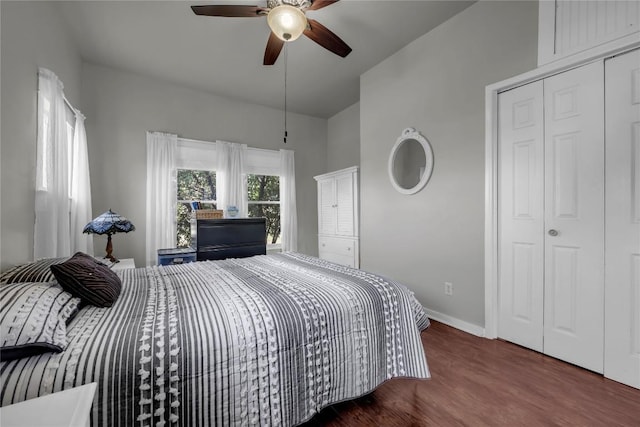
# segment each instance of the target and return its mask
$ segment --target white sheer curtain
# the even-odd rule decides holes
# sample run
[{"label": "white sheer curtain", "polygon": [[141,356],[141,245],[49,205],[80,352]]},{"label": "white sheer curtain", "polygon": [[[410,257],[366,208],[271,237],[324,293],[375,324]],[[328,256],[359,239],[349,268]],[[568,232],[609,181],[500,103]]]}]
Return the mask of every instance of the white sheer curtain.
[{"label": "white sheer curtain", "polygon": [[157,261],[157,250],[163,248],[171,248],[176,246],[176,205],[177,201],[176,186],[176,167],[177,135],[157,132],[147,132],[147,172],[146,195],[146,266],[155,265]]},{"label": "white sheer curtain", "polygon": [[75,113],[75,121],[73,141],[72,143],[70,191],[71,206],[70,225],[70,235],[72,252],[81,251],[90,255],[94,255],[93,240],[93,235],[82,233],[83,227],[93,219],[92,212],[92,204],[90,179],[86,133],[84,122],[85,118],[83,114],[76,110]]},{"label": "white sheer curtain", "polygon": [[217,208],[226,211],[229,206],[236,206],[238,209],[238,217],[247,217],[248,213],[246,176],[245,171],[246,151],[248,147],[244,144],[239,144],[220,141],[217,141],[217,154],[218,162],[216,171],[217,191]]},{"label": "white sheer curtain", "polygon": [[282,251],[297,251],[297,211],[296,198],[295,171],[294,152],[289,150],[280,149],[281,167],[280,197],[281,205]]},{"label": "white sheer curtain", "polygon": [[67,131],[66,110],[62,83],[54,73],[47,69],[40,68],[38,75],[38,118],[35,217],[34,236],[34,258],[55,257],[69,256],[71,251],[70,230],[70,207],[69,178],[70,160]]}]

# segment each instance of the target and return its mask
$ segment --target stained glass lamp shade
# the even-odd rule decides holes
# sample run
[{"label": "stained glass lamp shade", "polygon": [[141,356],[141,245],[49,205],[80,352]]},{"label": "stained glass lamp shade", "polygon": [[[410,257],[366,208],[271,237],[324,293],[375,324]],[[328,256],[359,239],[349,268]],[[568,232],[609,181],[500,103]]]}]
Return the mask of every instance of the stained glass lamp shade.
[{"label": "stained glass lamp shade", "polygon": [[100,235],[107,234],[108,236],[108,240],[106,248],[106,254],[104,258],[116,263],[120,261],[112,255],[113,248],[112,244],[111,235],[117,233],[127,233],[135,230],[135,226],[126,218],[110,210],[95,218],[83,228],[83,233],[91,233]]}]

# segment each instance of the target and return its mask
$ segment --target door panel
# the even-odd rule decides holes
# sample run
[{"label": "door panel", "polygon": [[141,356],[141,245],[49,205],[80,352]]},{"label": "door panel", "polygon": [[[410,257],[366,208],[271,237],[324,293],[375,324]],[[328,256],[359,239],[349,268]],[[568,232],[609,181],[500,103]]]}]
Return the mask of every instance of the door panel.
[{"label": "door panel", "polygon": [[319,182],[319,193],[320,197],[319,204],[319,233],[324,234],[331,234],[335,233],[336,225],[335,200],[335,184],[333,180],[325,180]]},{"label": "door panel", "polygon": [[550,206],[553,211],[553,216],[557,218],[570,219],[578,219],[578,189],[579,161],[578,157],[580,150],[580,133],[575,132],[570,134],[558,135],[550,142],[551,146],[551,151],[554,167],[553,171],[554,175],[551,199],[552,203]]},{"label": "door panel", "polygon": [[546,319],[545,323],[547,327],[568,334],[575,335],[578,331],[576,315],[578,310],[576,306],[578,298],[577,292],[579,287],[578,278],[578,260],[580,256],[580,248],[555,245],[552,248],[552,254],[548,258],[552,262],[545,267],[550,271],[547,276],[552,278],[545,292],[552,294],[547,298],[550,304],[547,311],[553,314]]},{"label": "door panel", "polygon": [[640,389],[640,51],[636,51],[606,61],[606,165],[607,171],[606,194],[606,207],[607,211],[605,249],[606,253],[605,348],[605,361],[604,372],[605,376]]},{"label": "door panel", "polygon": [[602,63],[595,63],[544,79],[545,119],[544,133],[545,147],[545,239],[544,352],[548,354],[597,372],[603,372],[604,318],[604,177],[604,75]]},{"label": "door panel", "polygon": [[499,95],[499,186],[500,190],[499,205],[499,278],[499,337],[539,351],[543,350],[543,239],[544,235],[543,212],[543,82],[534,82]]},{"label": "door panel", "polygon": [[337,235],[350,236],[354,236],[354,217],[353,200],[354,196],[353,181],[353,174],[349,174],[345,176],[340,176],[336,178],[336,204],[337,211],[336,215],[337,219],[335,232]]}]

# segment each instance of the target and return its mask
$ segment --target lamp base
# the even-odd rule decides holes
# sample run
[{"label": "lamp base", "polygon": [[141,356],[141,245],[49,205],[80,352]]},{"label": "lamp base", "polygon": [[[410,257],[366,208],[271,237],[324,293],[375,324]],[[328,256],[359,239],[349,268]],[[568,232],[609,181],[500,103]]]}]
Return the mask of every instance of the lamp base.
[{"label": "lamp base", "polygon": [[119,260],[112,255],[113,248],[112,243],[111,234],[108,234],[108,239],[106,247],[106,254],[104,258],[104,259],[108,259],[114,264],[119,262]]}]

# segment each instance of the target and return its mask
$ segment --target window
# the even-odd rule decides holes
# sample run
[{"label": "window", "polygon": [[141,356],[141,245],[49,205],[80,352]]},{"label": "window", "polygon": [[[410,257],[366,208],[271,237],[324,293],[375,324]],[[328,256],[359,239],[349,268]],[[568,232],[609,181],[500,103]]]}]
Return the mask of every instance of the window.
[{"label": "window", "polygon": [[[202,209],[216,209],[216,176],[215,171],[200,170],[178,169],[177,174],[177,247],[188,247],[191,243],[191,227],[190,222],[193,202],[200,203]],[[267,245],[273,248],[277,247],[281,244],[280,193],[280,178],[276,176],[251,174],[247,176],[248,217],[262,217],[266,218],[267,240]]]},{"label": "window", "polygon": [[68,188],[71,189],[72,185],[72,181],[74,178],[72,171],[73,159],[74,154],[73,145],[74,136],[75,128],[75,113],[71,110],[70,106],[65,104],[66,138],[67,136],[67,159],[69,167],[68,180]]},{"label": "window", "polygon": [[267,245],[273,248],[278,247],[281,242],[280,237],[281,233],[280,184],[280,176],[258,175],[249,174],[247,178],[248,210],[248,217],[263,217],[266,219],[267,241]]},{"label": "window", "polygon": [[62,83],[52,71],[44,68],[39,68],[38,73],[36,160],[36,185],[35,216],[33,245],[35,259],[68,256],[77,251],[93,254],[93,237],[82,233],[83,227],[92,219],[91,210],[91,197],[84,116],[65,99]]},{"label": "window", "polygon": [[200,203],[202,209],[216,209],[216,176],[215,171],[203,170],[178,169],[177,176],[177,247],[186,247],[190,246],[191,240],[191,232],[190,223],[192,207],[192,202]]},{"label": "window", "polygon": [[[287,150],[273,150],[250,148],[243,150],[242,163],[242,175],[228,173],[224,176],[233,176],[232,181],[223,182],[223,172],[225,165],[219,157],[225,151],[220,149],[220,145],[233,143],[199,141],[179,138],[175,135],[156,133],[165,138],[169,136],[175,139],[175,156],[174,165],[170,170],[176,173],[176,186],[171,188],[171,193],[176,192],[171,198],[176,201],[175,217],[163,219],[162,231],[175,226],[177,231],[169,233],[176,237],[176,241],[157,243],[148,247],[148,262],[154,263],[156,247],[170,247],[166,245],[181,247],[191,247],[191,236],[192,202],[199,202],[203,209],[224,209],[232,197],[242,212],[242,216],[254,217],[264,217],[266,221],[268,251],[281,250],[293,250],[290,241],[297,239],[295,226],[289,229],[283,228],[297,223],[295,217],[295,196],[281,199],[281,185],[284,189],[289,170],[283,166],[282,152]],[[294,210],[283,224],[282,218],[291,208],[291,202]],[[230,183],[236,187],[230,190],[224,186]],[[165,186],[150,192],[166,191]],[[225,190],[233,194],[225,199]],[[295,189],[295,183],[290,176],[289,181]],[[148,133],[148,139],[154,137],[155,133]],[[239,197],[235,194],[240,192]]]},{"label": "window", "polygon": [[[62,151],[66,152],[67,156],[68,178],[67,188],[71,188],[71,182],[72,178],[71,168],[73,164],[73,144],[75,125],[75,113],[66,102],[64,108],[65,127],[66,145]],[[51,120],[52,112],[51,103],[49,99],[44,98],[41,105],[42,113],[42,137],[45,144],[50,146],[55,144],[56,142],[52,140]],[[43,149],[39,154],[41,157],[41,168],[43,180],[39,184],[41,190],[48,191],[49,182],[48,179],[50,173],[49,168],[52,161],[47,157],[52,155],[51,149]]]}]

